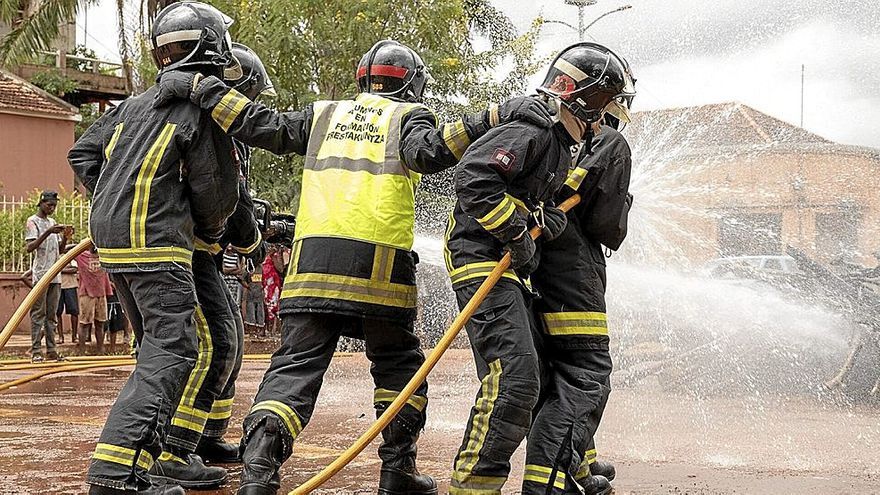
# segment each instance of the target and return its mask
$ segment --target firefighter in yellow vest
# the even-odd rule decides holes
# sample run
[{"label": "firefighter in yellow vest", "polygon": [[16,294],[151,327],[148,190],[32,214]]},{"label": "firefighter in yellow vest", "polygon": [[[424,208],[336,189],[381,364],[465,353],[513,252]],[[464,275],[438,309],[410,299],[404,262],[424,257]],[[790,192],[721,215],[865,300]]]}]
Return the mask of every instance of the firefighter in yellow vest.
[{"label": "firefighter in yellow vest", "polygon": [[[321,383],[341,335],[364,339],[375,385],[374,404],[380,415],[425,359],[412,325],[416,314],[416,253],[412,252],[414,219],[414,193],[422,173],[436,173],[455,165],[471,141],[486,133],[494,124],[522,118],[547,128],[552,124],[549,110],[539,101],[522,98],[439,127],[433,112],[419,102],[430,76],[420,57],[409,48],[390,40],[379,42],[362,57],[357,70],[358,96],[353,100],[316,102],[301,112],[277,113],[247,99],[215,78],[196,80],[186,74],[162,78],[163,98],[186,96],[213,115],[216,121],[237,140],[278,153],[298,153],[306,156],[294,246],[282,294],[283,337],[244,423],[242,480],[238,494],[275,494],[280,486],[279,466],[291,455],[294,440],[311,418]],[[435,480],[418,472],[415,465],[417,438],[426,421],[427,385],[423,385],[384,432],[378,455],[382,460],[379,494],[437,494]]]}]

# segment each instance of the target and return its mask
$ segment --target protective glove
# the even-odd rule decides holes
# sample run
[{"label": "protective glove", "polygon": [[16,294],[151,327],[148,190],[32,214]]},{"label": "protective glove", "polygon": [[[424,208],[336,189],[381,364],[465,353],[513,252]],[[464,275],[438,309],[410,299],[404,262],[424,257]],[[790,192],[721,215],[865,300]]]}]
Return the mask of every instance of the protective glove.
[{"label": "protective glove", "polygon": [[158,77],[157,82],[158,90],[154,98],[153,108],[159,108],[177,99],[189,100],[202,78],[201,73],[195,73],[175,70],[163,73]]},{"label": "protective glove", "polygon": [[514,121],[524,121],[542,128],[549,128],[553,126],[554,122],[553,118],[555,111],[548,106],[545,102],[537,98],[526,96],[522,96],[507,101],[499,106],[491,105],[488,111],[488,127],[492,127]]},{"label": "protective glove", "polygon": [[542,225],[542,238],[551,241],[557,238],[565,229],[567,225],[567,216],[561,209],[551,206],[544,206],[539,212],[540,217],[538,220],[539,225]]},{"label": "protective glove", "polygon": [[538,260],[535,255],[536,251],[536,245],[530,234],[526,230],[517,238],[512,240],[506,244],[505,250],[509,252],[511,256],[511,266],[520,277],[527,278],[538,266]]}]

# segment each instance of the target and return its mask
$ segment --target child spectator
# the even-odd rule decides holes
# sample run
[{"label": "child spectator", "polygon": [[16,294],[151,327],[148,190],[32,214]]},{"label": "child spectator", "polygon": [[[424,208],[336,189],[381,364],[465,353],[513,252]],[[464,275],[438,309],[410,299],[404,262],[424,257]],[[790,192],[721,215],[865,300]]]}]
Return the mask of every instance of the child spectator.
[{"label": "child spectator", "polygon": [[273,331],[279,320],[278,317],[280,296],[283,280],[276,267],[274,262],[274,258],[278,258],[278,246],[270,246],[269,253],[262,266],[263,276],[263,286],[267,324]]},{"label": "child spectator", "polygon": [[241,307],[242,297],[242,287],[241,278],[244,272],[240,256],[235,251],[231,245],[224,251],[222,265],[223,277],[226,283],[228,289],[236,306]]},{"label": "child spectator", "polygon": [[104,324],[108,320],[107,296],[113,293],[108,274],[101,268],[99,258],[96,250],[93,246],[92,249],[82,253],[76,258],[80,277],[79,290],[80,310],[78,351],[83,352],[85,347],[86,332],[93,326],[95,330],[95,338],[98,354],[103,354]]}]

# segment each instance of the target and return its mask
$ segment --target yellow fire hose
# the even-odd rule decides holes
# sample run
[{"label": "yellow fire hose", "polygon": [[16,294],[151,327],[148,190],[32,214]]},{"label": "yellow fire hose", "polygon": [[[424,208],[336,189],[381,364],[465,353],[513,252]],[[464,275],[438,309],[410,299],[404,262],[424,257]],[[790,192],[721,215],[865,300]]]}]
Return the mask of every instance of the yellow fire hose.
[{"label": "yellow fire hose", "polygon": [[[370,428],[357,439],[354,444],[345,451],[334,461],[313,477],[292,491],[287,495],[305,495],[318,488],[349,463],[373,441],[398,413],[423,382],[442,356],[448,349],[460,331],[475,312],[493,287],[501,278],[510,265],[510,256],[508,252],[480,286],[473,297],[458,315],[436,346],[402,391]],[[580,196],[576,194],[558,206],[564,211],[568,211],[580,202]],[[529,233],[534,240],[541,235],[541,228],[535,227]]]},{"label": "yellow fire hose", "polygon": [[30,309],[37,298],[45,292],[51,282],[74,258],[92,247],[91,239],[86,238],[69,251],[62,256],[38,282],[31,290],[14,313],[3,329],[0,333],[0,351],[4,348],[13,333],[21,322],[24,316]]},{"label": "yellow fire hose", "polygon": [[48,375],[67,372],[101,368],[106,368],[127,365],[135,365],[134,359],[122,359],[116,361],[108,360],[104,362],[95,363],[73,364],[69,364],[65,366],[58,366],[40,371],[32,374],[6,383],[0,384],[0,392],[16,386],[22,385],[38,379]]}]

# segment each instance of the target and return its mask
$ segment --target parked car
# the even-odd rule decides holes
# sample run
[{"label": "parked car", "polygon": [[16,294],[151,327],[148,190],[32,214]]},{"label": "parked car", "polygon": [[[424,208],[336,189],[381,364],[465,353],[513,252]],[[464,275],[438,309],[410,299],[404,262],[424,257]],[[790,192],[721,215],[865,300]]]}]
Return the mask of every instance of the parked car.
[{"label": "parked car", "polygon": [[706,263],[703,273],[714,278],[733,279],[763,279],[780,275],[800,273],[795,259],[787,255],[760,255],[756,256],[743,256],[719,258]]}]

